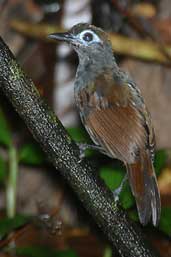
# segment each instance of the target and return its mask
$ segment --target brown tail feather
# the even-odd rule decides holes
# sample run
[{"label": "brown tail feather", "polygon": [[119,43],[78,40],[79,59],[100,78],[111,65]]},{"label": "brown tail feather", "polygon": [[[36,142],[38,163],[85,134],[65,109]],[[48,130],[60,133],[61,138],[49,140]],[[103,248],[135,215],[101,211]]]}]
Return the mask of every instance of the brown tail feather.
[{"label": "brown tail feather", "polygon": [[143,225],[146,225],[149,221],[152,216],[152,221],[154,226],[157,226],[159,222],[160,216],[161,206],[160,201],[160,197],[158,189],[156,177],[154,169],[152,162],[147,153],[146,153],[142,155],[139,161],[133,164],[128,164],[127,167],[128,175],[133,195],[135,196],[138,213],[140,221]]}]

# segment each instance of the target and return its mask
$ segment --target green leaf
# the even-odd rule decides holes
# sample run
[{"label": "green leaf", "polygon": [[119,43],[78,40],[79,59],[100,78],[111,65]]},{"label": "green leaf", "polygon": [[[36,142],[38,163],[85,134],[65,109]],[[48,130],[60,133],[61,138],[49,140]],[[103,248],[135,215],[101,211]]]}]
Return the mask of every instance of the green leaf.
[{"label": "green leaf", "polygon": [[[121,183],[123,178],[124,178],[124,172],[120,169],[115,169],[115,170],[109,167],[102,167],[100,170],[100,174],[101,178],[105,181],[106,185],[113,191],[119,187]],[[121,192],[120,196],[119,196],[122,207],[126,209],[131,207],[133,206],[135,202],[129,187],[128,183],[126,183],[123,188],[122,192]]]},{"label": "green leaf", "polygon": [[23,225],[28,222],[29,218],[21,215],[17,215],[13,218],[4,218],[0,219],[0,240],[6,235],[7,235],[15,229]]},{"label": "green leaf", "polygon": [[106,184],[112,191],[116,189],[120,184],[124,176],[124,174],[121,170],[117,169],[115,169],[115,170],[110,167],[107,167],[105,166],[100,169],[100,177],[104,180]]},{"label": "green leaf", "polygon": [[39,146],[38,145],[33,143],[31,143],[23,145],[19,152],[19,162],[21,162],[25,164],[32,165],[40,165],[44,163],[45,162],[45,158],[43,153]]},{"label": "green leaf", "polygon": [[23,256],[23,255],[27,257],[77,257],[76,253],[72,250],[68,250],[58,251],[48,247],[42,246],[33,246],[31,247],[17,248],[16,251],[17,256]]},{"label": "green leaf", "polygon": [[79,142],[86,142],[90,141],[90,140],[87,133],[86,132],[82,127],[69,127],[71,128],[67,128],[67,131],[74,141]]},{"label": "green leaf", "polygon": [[12,142],[12,135],[10,130],[9,127],[8,123],[4,114],[2,110],[1,109],[0,107],[0,144],[2,144],[6,146],[9,146]]},{"label": "green leaf", "polygon": [[131,210],[127,212],[129,213],[128,214],[129,218],[136,222],[139,222],[139,219],[138,214],[136,210]]},{"label": "green leaf", "polygon": [[129,187],[128,181],[123,188],[122,193],[121,191],[120,198],[121,204],[124,209],[128,209],[132,207],[135,203],[135,200],[131,192],[130,185]]},{"label": "green leaf", "polygon": [[104,252],[103,257],[112,257],[112,248],[110,246],[106,246],[104,250]]},{"label": "green leaf", "polygon": [[163,207],[161,212],[161,216],[159,225],[159,229],[163,232],[169,236],[171,236],[171,207]]},{"label": "green leaf", "polygon": [[165,166],[167,158],[167,154],[165,150],[161,150],[157,151],[155,155],[155,159],[154,163],[156,174],[159,175],[163,167]]},{"label": "green leaf", "polygon": [[[83,127],[69,127],[71,128],[67,128],[67,132],[68,132],[72,139],[78,143],[80,142],[81,143],[87,143],[94,144],[91,141],[91,140],[87,133]],[[91,149],[86,149],[85,151],[85,155],[86,157],[90,157],[94,155],[95,151]]]},{"label": "green leaf", "polygon": [[0,182],[4,182],[6,175],[6,165],[4,160],[0,155]]}]

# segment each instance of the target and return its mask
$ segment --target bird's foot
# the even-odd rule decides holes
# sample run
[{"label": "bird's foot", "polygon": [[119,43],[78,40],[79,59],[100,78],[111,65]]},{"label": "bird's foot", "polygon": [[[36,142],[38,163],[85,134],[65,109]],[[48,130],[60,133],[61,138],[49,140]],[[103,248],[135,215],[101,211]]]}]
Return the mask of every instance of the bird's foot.
[{"label": "bird's foot", "polygon": [[85,151],[88,149],[96,150],[100,151],[103,149],[99,146],[86,144],[87,143],[77,143],[78,148],[79,146],[80,153],[79,158],[80,156],[80,163],[85,157]]},{"label": "bird's foot", "polygon": [[88,145],[84,143],[77,143],[77,145],[79,148],[80,154],[79,152],[80,161],[84,159],[85,157],[85,152],[88,148]]},{"label": "bird's foot", "polygon": [[124,185],[128,178],[127,173],[122,180],[121,183],[118,188],[116,188],[113,192],[113,194],[115,202],[118,202],[119,200],[120,193],[122,192],[123,188]]}]

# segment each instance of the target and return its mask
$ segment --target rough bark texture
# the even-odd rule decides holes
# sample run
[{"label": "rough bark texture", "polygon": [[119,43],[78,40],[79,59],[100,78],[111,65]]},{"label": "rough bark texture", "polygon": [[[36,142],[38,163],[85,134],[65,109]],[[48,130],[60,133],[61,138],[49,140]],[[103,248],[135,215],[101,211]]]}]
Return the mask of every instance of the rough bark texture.
[{"label": "rough bark texture", "polygon": [[127,217],[124,211],[119,206],[114,203],[113,196],[110,192],[96,175],[92,168],[86,160],[80,162],[78,148],[68,135],[58,119],[41,98],[38,93],[32,82],[24,73],[20,67],[16,62],[12,54],[1,38],[0,41],[0,88],[11,102],[13,106],[25,122],[34,137],[39,143],[46,154],[47,157],[66,179],[86,208],[93,217],[95,221],[105,234],[114,247],[116,247],[121,256],[128,257],[128,256],[137,257],[152,257],[156,256],[150,248],[146,244],[140,231],[137,231]]}]

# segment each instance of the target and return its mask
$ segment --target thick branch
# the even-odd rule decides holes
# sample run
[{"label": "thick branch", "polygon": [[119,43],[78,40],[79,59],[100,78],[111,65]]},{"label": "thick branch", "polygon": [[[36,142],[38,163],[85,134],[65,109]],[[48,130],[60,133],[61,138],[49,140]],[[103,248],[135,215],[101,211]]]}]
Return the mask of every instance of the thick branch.
[{"label": "thick branch", "polygon": [[26,76],[20,67],[16,62],[12,54],[1,38],[0,41],[0,88],[5,94],[11,102],[14,107],[26,124],[36,140],[37,140],[53,165],[58,169],[74,190],[88,211],[93,217],[95,221],[104,232],[112,244],[112,245],[116,247],[121,255],[125,257],[131,256],[136,257],[154,257],[154,254],[146,245],[140,231],[136,231],[132,224],[128,219],[124,211],[118,206],[114,202],[112,194],[105,186],[86,160],[80,163],[78,148],[72,140],[67,134],[64,128],[54,114],[40,97],[32,81],[28,78]]}]

